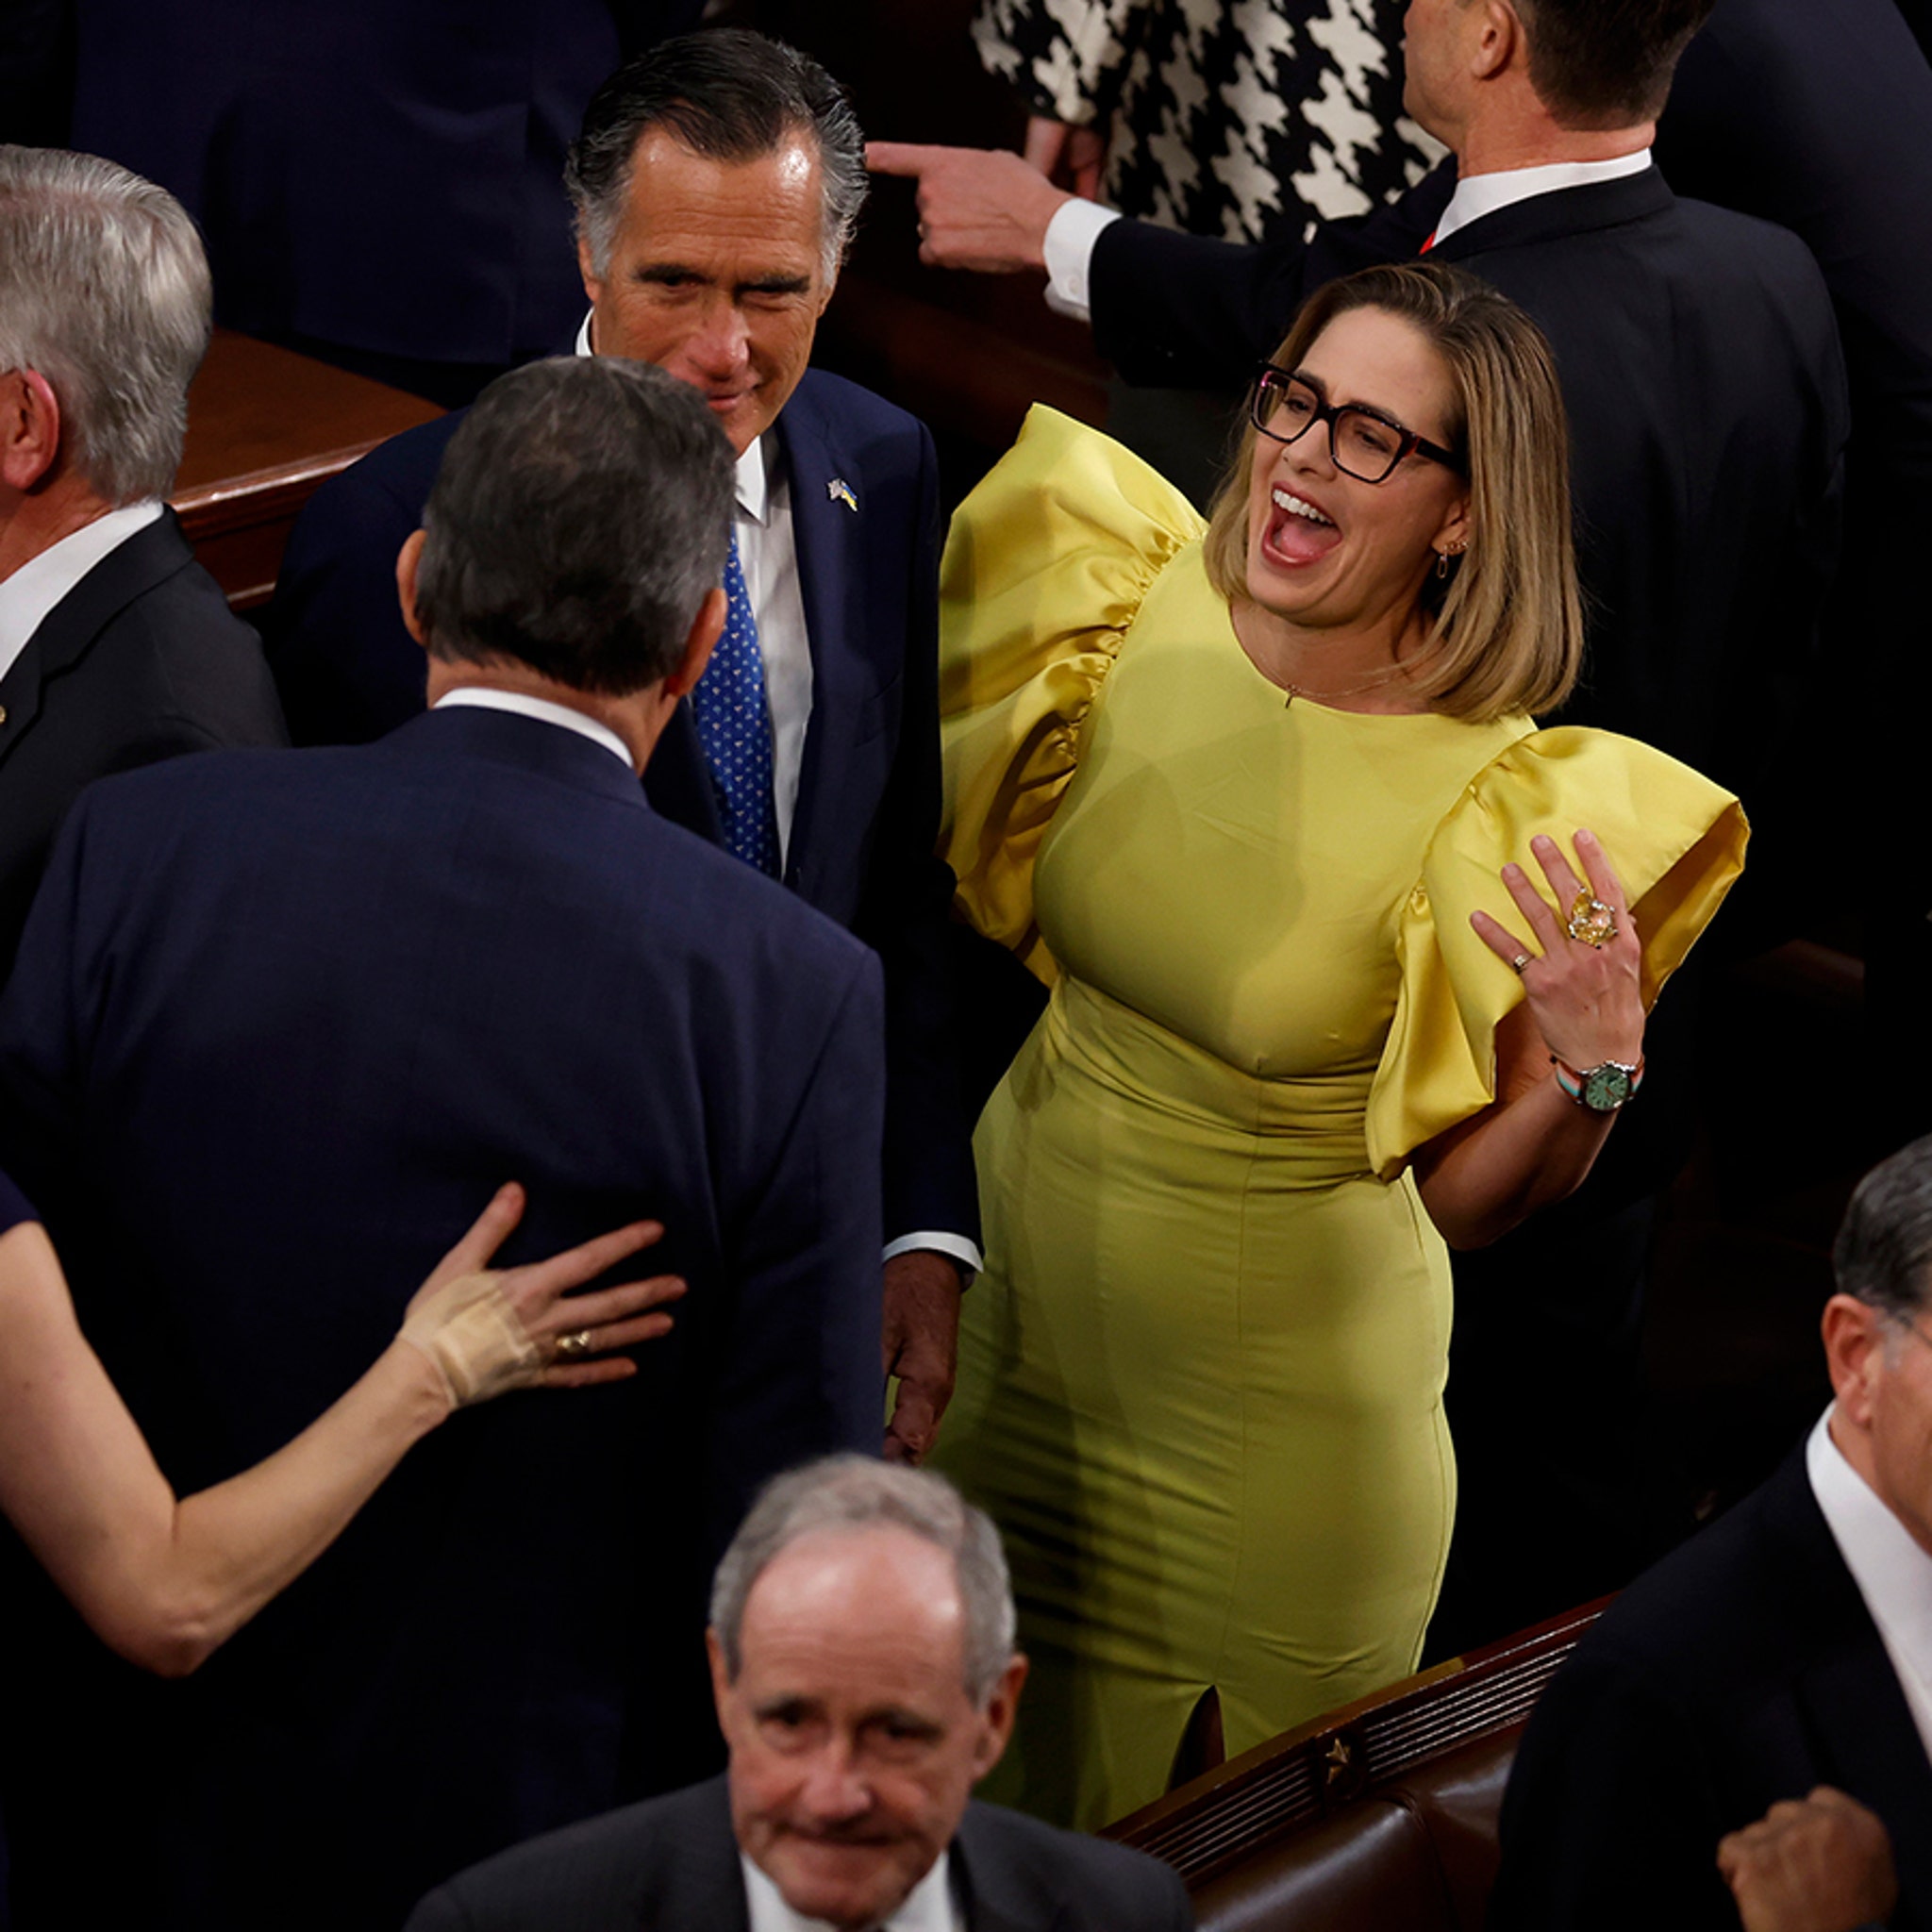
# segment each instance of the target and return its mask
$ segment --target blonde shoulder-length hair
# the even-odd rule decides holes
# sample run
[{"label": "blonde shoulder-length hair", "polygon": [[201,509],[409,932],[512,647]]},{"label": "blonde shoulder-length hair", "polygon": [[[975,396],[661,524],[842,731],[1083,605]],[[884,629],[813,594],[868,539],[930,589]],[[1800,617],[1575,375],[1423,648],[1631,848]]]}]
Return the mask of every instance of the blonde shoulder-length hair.
[{"label": "blonde shoulder-length hair", "polygon": [[[1583,653],[1583,623],[1573,549],[1565,412],[1551,350],[1539,326],[1510,300],[1466,273],[1444,264],[1415,262],[1374,267],[1326,285],[1307,301],[1274,359],[1283,369],[1298,368],[1313,341],[1338,315],[1369,307],[1406,320],[1436,348],[1449,375],[1455,399],[1448,441],[1465,454],[1470,491],[1470,541],[1444,578],[1431,571],[1421,597],[1431,623],[1430,641],[1410,676],[1436,709],[1478,724],[1514,713],[1542,714],[1560,706],[1576,682]],[[1250,422],[1231,472],[1216,496],[1205,542],[1205,566],[1215,590],[1230,600],[1246,599],[1251,478],[1257,432]]]}]

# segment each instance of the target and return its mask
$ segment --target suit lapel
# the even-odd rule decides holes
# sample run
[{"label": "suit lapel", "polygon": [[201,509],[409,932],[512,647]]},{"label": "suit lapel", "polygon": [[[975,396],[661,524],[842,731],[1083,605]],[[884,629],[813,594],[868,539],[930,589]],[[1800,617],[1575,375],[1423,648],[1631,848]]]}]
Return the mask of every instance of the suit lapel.
[{"label": "suit lapel", "polygon": [[1057,1932],[1070,1922],[1070,1906],[1065,1900],[1041,1894],[1039,1887],[1024,1883],[1011,1859],[1001,1856],[993,1815],[979,1804],[970,1804],[951,1848],[955,1865],[955,1879],[963,1896],[968,1932]]},{"label": "suit lapel", "polygon": [[730,1815],[727,1779],[720,1774],[693,1792],[700,1806],[690,1829],[661,1847],[654,1871],[636,1894],[631,1911],[641,1932],[686,1932],[686,1928],[705,1927],[707,1932],[750,1932],[748,1905]]},{"label": "suit lapel", "polygon": [[41,712],[45,683],[72,666],[122,609],[192,562],[192,555],[172,509],[164,509],[161,517],[116,547],[78,582],[45,616],[0,683],[0,765],[5,763]]},{"label": "suit lapel", "polygon": [[854,710],[866,695],[858,647],[865,633],[851,608],[857,589],[857,546],[864,526],[865,502],[845,466],[830,425],[814,403],[808,375],[779,418],[789,481],[794,541],[812,670],[811,702],[787,865],[788,880],[808,901],[820,826],[825,822],[838,778],[833,749],[849,740]]},{"label": "suit lapel", "polygon": [[[1801,1453],[1780,1472],[1773,1520],[1792,1549],[1786,1567],[1794,1580],[1794,1610],[1807,1629],[1800,1653],[1807,1659],[1793,1687],[1823,1777],[1879,1811],[1890,1829],[1902,1900],[1932,1900],[1932,1767],[1881,1637],[1841,1557],[1810,1487]],[[1897,1921],[1902,1927],[1928,1923],[1922,1917]]]},{"label": "suit lapel", "polygon": [[646,795],[661,816],[722,846],[724,839],[715,786],[708,767],[689,699],[678,704],[654,749],[642,780]]},{"label": "suit lapel", "polygon": [[1630,175],[1531,196],[1481,217],[1454,231],[1431,251],[1431,258],[1458,263],[1494,250],[1537,244],[1648,218],[1668,209],[1674,200],[1659,171],[1654,166]]}]

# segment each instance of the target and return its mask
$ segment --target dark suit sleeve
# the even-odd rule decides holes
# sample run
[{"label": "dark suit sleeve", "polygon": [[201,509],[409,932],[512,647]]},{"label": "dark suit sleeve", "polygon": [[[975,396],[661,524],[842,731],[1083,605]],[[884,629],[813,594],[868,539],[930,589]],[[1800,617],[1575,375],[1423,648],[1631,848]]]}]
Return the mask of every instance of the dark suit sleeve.
[{"label": "dark suit sleeve", "polygon": [[1722,1827],[1697,1726],[1646,1674],[1615,1658],[1583,1656],[1570,1663],[1542,1695],[1515,1760],[1501,1816],[1502,1862],[1488,1921],[1489,1932],[1624,1932],[1647,1923],[1692,1932],[1737,1932],[1737,1911],[1714,1861]]},{"label": "dark suit sleeve", "polygon": [[438,434],[421,464],[395,461],[392,444],[318,490],[306,505],[291,536],[264,628],[264,642],[295,744],[368,743],[424,709],[426,658],[403,624],[395,580],[396,555],[419,525],[445,438]]},{"label": "dark suit sleeve", "polygon": [[941,802],[937,682],[938,569],[941,537],[937,464],[931,438],[922,425],[900,735],[897,754],[877,818],[878,830],[855,931],[879,953],[884,968],[888,1070],[884,1176],[884,1227],[887,1241],[923,1231],[978,1238],[977,1197],[959,1075],[958,1032],[947,928],[955,879],[937,853]]},{"label": "dark suit sleeve", "polygon": [[771,1171],[745,1208],[730,1262],[737,1289],[712,1414],[712,1555],[719,1555],[761,1483],[777,1471],[815,1455],[843,1449],[876,1453],[882,1434],[879,1173],[883,1120],[882,1006],[877,961],[841,940],[841,957],[852,958],[849,976],[780,1137]]},{"label": "dark suit sleeve", "polygon": [[1122,220],[1109,225],[1097,239],[1091,269],[1091,305],[1096,346],[1131,384],[1240,390],[1278,344],[1305,298],[1326,282],[1372,264],[1413,258],[1432,231],[1454,189],[1455,164],[1450,159],[1399,199],[1357,220],[1320,223],[1310,239],[1244,245],[1185,235],[1142,221]]}]

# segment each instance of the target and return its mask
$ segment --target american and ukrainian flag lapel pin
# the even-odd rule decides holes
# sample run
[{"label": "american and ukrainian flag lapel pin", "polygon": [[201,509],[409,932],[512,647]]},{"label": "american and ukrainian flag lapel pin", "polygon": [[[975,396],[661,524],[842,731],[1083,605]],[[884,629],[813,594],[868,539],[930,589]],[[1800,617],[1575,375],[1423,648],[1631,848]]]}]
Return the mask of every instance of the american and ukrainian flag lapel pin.
[{"label": "american and ukrainian flag lapel pin", "polygon": [[826,485],[828,500],[835,502],[842,502],[848,509],[856,513],[858,508],[856,496],[849,484],[842,478],[836,477],[829,480]]}]

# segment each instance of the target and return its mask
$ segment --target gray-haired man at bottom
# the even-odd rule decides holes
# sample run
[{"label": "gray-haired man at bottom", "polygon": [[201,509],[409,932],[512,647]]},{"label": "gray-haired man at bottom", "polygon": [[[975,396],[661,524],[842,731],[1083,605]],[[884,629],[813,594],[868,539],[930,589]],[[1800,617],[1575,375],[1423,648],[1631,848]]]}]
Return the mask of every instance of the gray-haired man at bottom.
[{"label": "gray-haired man at bottom", "polygon": [[200,566],[164,500],[181,458],[189,384],[210,341],[210,274],[193,224],[170,194],[122,168],[91,156],[0,144],[0,981],[4,981],[55,834],[80,791],[96,778],[192,750],[286,742],[282,714],[258,640]]},{"label": "gray-haired man at bottom", "polygon": [[1004,1750],[1027,1665],[1013,1650],[1014,1612],[1006,1564],[992,1523],[935,1474],[839,1455],[808,1464],[770,1483],[724,1555],[713,1584],[708,1639],[716,1707],[730,1752],[727,1775],[536,1840],[467,1871],[422,1901],[405,1932],[523,1932],[704,1928],[708,1932],[1179,1932],[1194,1923],[1178,1876],[1145,1856],[969,1800],[971,1790]]}]

